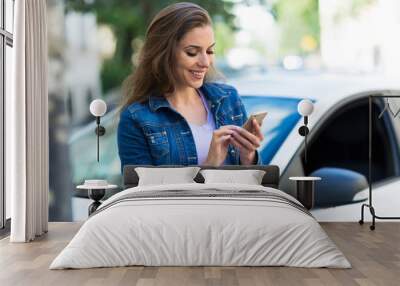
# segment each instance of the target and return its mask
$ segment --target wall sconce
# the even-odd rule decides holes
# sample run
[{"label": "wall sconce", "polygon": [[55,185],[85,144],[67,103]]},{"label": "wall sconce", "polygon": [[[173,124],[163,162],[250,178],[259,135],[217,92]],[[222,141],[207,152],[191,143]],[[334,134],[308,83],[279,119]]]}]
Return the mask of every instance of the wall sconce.
[{"label": "wall sconce", "polygon": [[309,130],[307,126],[308,124],[308,117],[313,111],[314,107],[313,103],[310,100],[306,99],[302,99],[298,104],[298,113],[302,116],[304,117],[304,125],[300,127],[298,131],[301,136],[305,137],[305,163],[307,163],[307,135],[309,134]]},{"label": "wall sconce", "polygon": [[90,111],[92,115],[96,117],[96,121],[97,127],[96,125],[95,133],[97,136],[97,160],[99,163],[99,137],[104,135],[106,131],[104,127],[100,125],[100,117],[104,115],[105,114],[107,110],[107,106],[105,102],[100,99],[96,99],[91,102],[90,107]]}]

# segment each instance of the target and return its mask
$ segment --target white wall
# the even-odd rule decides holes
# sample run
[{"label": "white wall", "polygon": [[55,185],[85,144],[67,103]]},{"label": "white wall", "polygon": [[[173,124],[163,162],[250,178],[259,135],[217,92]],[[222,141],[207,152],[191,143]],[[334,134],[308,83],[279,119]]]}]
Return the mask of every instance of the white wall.
[{"label": "white wall", "polygon": [[330,69],[351,71],[358,72],[375,72],[390,77],[400,77],[400,37],[398,36],[400,29],[400,1],[396,0],[377,0],[370,5],[363,8],[358,15],[351,15],[345,11],[349,11],[350,7],[352,1],[344,0],[330,1],[332,0],[320,0],[320,4],[321,44],[321,55],[324,66]]}]

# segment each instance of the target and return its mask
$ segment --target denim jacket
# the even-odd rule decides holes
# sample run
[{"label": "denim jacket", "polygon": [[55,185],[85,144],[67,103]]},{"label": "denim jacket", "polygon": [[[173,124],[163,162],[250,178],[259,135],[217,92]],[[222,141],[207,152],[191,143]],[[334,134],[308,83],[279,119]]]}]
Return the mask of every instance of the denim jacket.
[{"label": "denim jacket", "polygon": [[[118,144],[119,154],[121,161],[121,170],[125,164],[155,165],[197,165],[198,163],[195,142],[189,125],[183,116],[182,116],[171,107],[168,101],[164,96],[157,94],[151,94],[147,102],[141,103],[134,103],[122,110],[118,127]],[[242,126],[248,118],[243,104],[235,88],[225,84],[215,83],[204,83],[200,89],[206,100],[215,121],[216,129],[224,125],[233,125]],[[230,144],[224,165],[240,165],[239,151]],[[256,151],[256,157],[257,164],[261,164],[259,153]]]}]

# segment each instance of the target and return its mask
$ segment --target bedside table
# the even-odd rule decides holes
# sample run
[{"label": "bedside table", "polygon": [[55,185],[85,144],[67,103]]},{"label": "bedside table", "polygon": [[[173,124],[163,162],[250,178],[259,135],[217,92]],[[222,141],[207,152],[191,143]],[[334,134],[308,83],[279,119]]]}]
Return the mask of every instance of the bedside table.
[{"label": "bedside table", "polygon": [[303,177],[290,177],[289,179],[293,181],[296,181],[296,197],[309,211],[314,205],[314,182],[322,179],[319,177],[309,177],[305,176]]},{"label": "bedside table", "polygon": [[94,201],[88,208],[88,215],[90,216],[93,212],[97,210],[97,209],[101,204],[100,200],[104,198],[107,189],[114,189],[118,187],[117,185],[111,185],[101,186],[87,185],[83,184],[85,185],[80,185],[75,188],[80,189],[86,189],[88,192],[88,197]]}]

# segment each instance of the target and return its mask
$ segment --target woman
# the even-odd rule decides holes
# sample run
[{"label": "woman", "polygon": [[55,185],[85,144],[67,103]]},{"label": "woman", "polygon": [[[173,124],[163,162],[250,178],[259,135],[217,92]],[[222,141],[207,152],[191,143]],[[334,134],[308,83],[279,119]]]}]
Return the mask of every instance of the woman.
[{"label": "woman", "polygon": [[227,85],[212,82],[214,50],[215,43],[211,20],[206,10],[193,3],[178,3],[169,6],[160,11],[149,25],[146,35],[145,42],[140,54],[138,67],[134,73],[124,81],[125,97],[118,128],[118,146],[122,169],[125,164],[156,165],[208,165],[219,166],[223,164],[240,164],[244,165],[261,164],[260,156],[256,150],[263,138],[259,125],[254,118],[250,130],[242,128],[247,119],[246,111],[235,89]]}]

